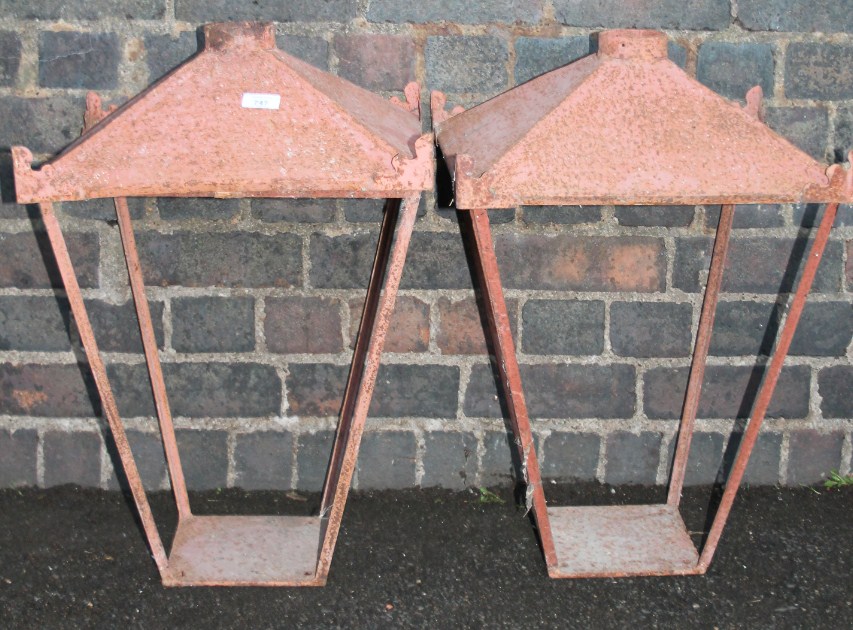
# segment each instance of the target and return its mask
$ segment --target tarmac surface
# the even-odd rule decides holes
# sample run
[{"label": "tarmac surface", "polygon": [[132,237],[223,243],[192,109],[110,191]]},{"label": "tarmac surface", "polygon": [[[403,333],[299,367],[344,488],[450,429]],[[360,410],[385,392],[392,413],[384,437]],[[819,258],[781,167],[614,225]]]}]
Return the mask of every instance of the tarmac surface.
[{"label": "tarmac surface", "polygon": [[[740,492],[711,568],[705,576],[614,579],[549,580],[531,520],[517,507],[510,489],[495,490],[504,502],[484,502],[477,491],[408,490],[351,494],[327,587],[319,588],[163,588],[126,498],[120,493],[67,487],[0,491],[0,628],[164,627],[247,628],[503,628],[612,628],[635,627],[694,628],[853,628],[853,588],[851,582],[853,487],[830,491],[820,488],[745,488]],[[319,497],[224,491],[191,495],[195,513],[316,513]],[[546,488],[550,504],[619,504],[663,501],[662,488],[617,488],[588,484]],[[700,542],[708,506],[715,493],[710,487],[687,490],[682,508],[688,528]],[[164,540],[169,542],[176,522],[171,496],[160,492],[151,499]]]}]

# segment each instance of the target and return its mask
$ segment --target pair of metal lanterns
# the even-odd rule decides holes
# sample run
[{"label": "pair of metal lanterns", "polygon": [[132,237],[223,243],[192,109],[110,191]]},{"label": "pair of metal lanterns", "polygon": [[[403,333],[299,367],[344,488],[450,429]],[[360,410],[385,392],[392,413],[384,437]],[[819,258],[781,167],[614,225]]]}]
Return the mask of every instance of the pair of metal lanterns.
[{"label": "pair of metal lanterns", "polygon": [[[18,202],[38,204],[104,409],[154,559],[165,585],[323,585],[327,578],[421,194],[434,186],[433,133],[422,134],[418,84],[405,87],[406,101],[384,99],[277,50],[272,24],[225,23],[206,26],[204,50],[118,109],[103,110],[98,96],[89,94],[83,135],[56,157],[34,171],[32,154],[24,147],[12,148]],[[709,566],[753,447],[826,243],[839,202],[853,201],[853,171],[821,165],[762,124],[760,87],[749,91],[744,108],[708,90],[668,60],[666,36],[655,31],[601,32],[597,53],[529,81],[465,112],[445,112],[445,96],[435,91],[431,99],[434,133],[454,180],[455,206],[471,220],[476,262],[490,333],[528,493],[550,577],[584,577],[701,574]],[[130,196],[223,197],[355,197],[388,199],[318,516],[197,516],[191,512],[127,201]],[[546,504],[486,210],[521,205],[618,205],[722,204],[679,432],[667,502],[656,506],[554,507]],[[828,203],[766,372],[716,514],[701,551],[695,549],[678,510],[736,203]],[[179,521],[169,555],[158,533],[122,423],[52,202],[113,197]]]}]

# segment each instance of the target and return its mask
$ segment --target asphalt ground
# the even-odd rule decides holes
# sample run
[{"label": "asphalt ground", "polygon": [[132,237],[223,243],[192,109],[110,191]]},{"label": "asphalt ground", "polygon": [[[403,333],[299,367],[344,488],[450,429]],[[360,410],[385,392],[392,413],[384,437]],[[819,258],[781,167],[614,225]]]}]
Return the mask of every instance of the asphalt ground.
[{"label": "asphalt ground", "polygon": [[[853,583],[851,579],[853,488],[830,491],[820,488],[742,488],[712,566],[705,576],[614,579],[549,580],[531,521],[517,505],[511,489],[496,489],[501,502],[484,502],[478,491],[417,490],[351,493],[328,584],[322,588],[163,588],[126,497],[120,493],[69,487],[0,491],[0,628],[166,627],[209,628],[541,628],[853,628]],[[197,494],[190,497],[196,513],[316,513],[320,497],[224,491]],[[616,488],[587,484],[546,488],[551,504],[618,504],[663,501],[663,488]],[[706,514],[718,492],[710,488],[690,488],[685,495],[683,511],[689,531],[706,529]],[[169,494],[157,493],[150,498],[165,541],[171,540],[176,518]]]}]

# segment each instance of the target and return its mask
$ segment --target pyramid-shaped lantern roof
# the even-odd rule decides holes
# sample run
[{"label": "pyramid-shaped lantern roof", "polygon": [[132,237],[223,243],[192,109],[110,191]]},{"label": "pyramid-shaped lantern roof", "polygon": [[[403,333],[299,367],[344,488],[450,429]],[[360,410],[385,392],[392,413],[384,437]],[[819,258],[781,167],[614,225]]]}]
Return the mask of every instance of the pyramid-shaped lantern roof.
[{"label": "pyramid-shaped lantern roof", "polygon": [[416,84],[407,87],[408,103],[392,102],[277,50],[272,23],[224,23],[205,26],[205,46],[198,54],[109,115],[99,112],[99,101],[90,94],[87,123],[104,116],[102,120],[41,169],[32,170],[32,154],[25,147],[12,147],[18,201],[23,203],[122,196],[307,197],[396,197],[433,187],[432,135],[421,133]]},{"label": "pyramid-shaped lantern roof", "polygon": [[727,100],[696,81],[668,59],[666,35],[657,31],[619,30],[600,33],[597,53],[545,74],[462,113],[444,112],[445,96],[433,92],[432,103],[437,140],[454,176],[456,206],[464,209],[506,207],[518,205],[764,203],[849,201],[853,196],[853,170],[845,172],[839,165],[827,168],[772,131],[760,120],[761,92],[757,86],[747,94],[745,107]]}]

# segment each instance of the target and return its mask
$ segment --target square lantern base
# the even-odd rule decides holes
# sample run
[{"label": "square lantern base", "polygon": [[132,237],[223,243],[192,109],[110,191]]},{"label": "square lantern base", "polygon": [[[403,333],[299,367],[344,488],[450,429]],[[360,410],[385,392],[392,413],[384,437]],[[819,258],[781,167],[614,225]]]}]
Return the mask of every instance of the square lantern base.
[{"label": "square lantern base", "polygon": [[170,554],[168,571],[162,580],[166,586],[299,586],[323,585],[315,576],[320,545],[321,518],[317,517],[269,516],[194,516],[179,523]]},{"label": "square lantern base", "polygon": [[549,507],[548,511],[558,562],[549,572],[552,578],[617,577],[636,576],[684,575],[701,573],[698,566],[698,555],[677,508],[666,505],[632,505],[618,506]]}]

